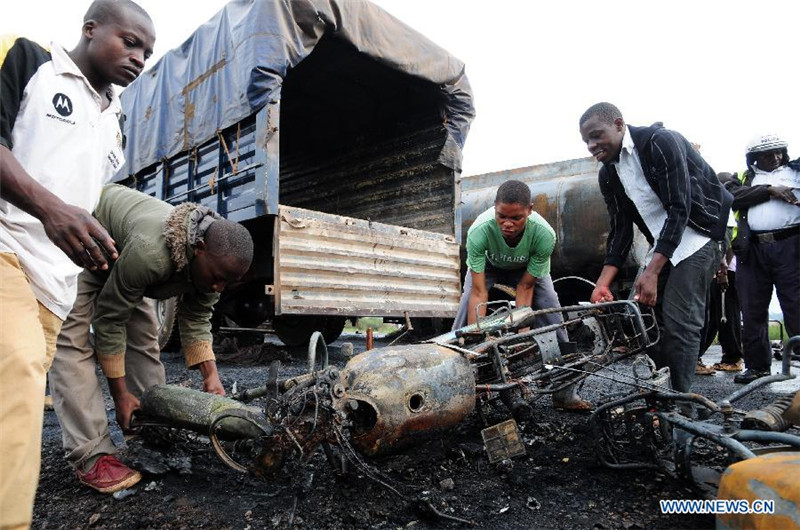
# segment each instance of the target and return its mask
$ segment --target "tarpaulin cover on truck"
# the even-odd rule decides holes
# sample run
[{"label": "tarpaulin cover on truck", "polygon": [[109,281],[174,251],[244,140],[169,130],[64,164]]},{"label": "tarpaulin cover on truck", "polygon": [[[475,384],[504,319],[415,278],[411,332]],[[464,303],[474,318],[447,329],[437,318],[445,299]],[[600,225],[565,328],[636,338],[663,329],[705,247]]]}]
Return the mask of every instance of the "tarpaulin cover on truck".
[{"label": "tarpaulin cover on truck", "polygon": [[123,92],[122,103],[129,120],[125,125],[127,166],[122,175],[133,174],[157,162],[198,145],[267,105],[280,100],[282,84],[288,72],[306,58],[323,38],[335,38],[353,47],[360,53],[394,70],[436,84],[441,92],[442,119],[448,136],[438,159],[442,165],[460,171],[461,152],[474,112],[471,91],[463,63],[419,33],[366,0],[251,0],[232,1],[177,48],[172,50]]}]

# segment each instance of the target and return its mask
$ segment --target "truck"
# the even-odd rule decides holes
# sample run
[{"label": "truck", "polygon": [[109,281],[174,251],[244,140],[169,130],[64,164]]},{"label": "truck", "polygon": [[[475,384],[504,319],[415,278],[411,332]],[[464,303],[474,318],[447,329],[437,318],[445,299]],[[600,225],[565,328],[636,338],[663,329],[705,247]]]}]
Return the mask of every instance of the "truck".
[{"label": "truck", "polygon": [[[244,224],[255,243],[253,266],[238,285],[228,287],[214,310],[214,328],[259,331],[270,327],[287,346],[306,344],[314,331],[320,331],[329,344],[339,336],[348,317],[379,316],[396,319],[452,317],[459,303],[460,182],[462,150],[475,112],[464,63],[367,0],[233,0],[178,47],[170,51],[122,93],[125,165],[114,180],[175,205],[188,200],[210,207],[228,219]],[[159,303],[160,340],[163,346],[171,335],[176,300]]]},{"label": "truck", "polygon": [[[504,182],[512,179],[524,182],[530,187],[534,210],[544,217],[556,232],[557,240],[551,259],[551,275],[562,306],[570,306],[589,300],[596,279],[602,270],[606,249],[606,242],[610,228],[607,210],[597,180],[600,165],[593,157],[586,157],[463,177],[461,181],[462,194],[461,221],[462,242],[465,246],[467,231],[477,217],[494,204],[497,188]],[[644,235],[634,226],[634,241],[627,260],[615,279],[614,290],[624,298],[630,289],[649,249],[649,245]],[[499,292],[493,294],[495,298],[503,298],[503,294]]]}]

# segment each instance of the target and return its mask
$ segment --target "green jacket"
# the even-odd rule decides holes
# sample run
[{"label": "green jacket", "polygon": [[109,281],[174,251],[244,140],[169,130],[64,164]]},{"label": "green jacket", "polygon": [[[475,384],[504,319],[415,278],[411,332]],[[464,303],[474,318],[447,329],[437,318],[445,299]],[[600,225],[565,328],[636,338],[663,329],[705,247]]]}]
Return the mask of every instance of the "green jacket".
[{"label": "green jacket", "polygon": [[176,209],[172,205],[126,187],[112,184],[104,188],[94,215],[116,243],[119,257],[107,270],[91,272],[105,277],[105,284],[97,298],[93,324],[95,335],[95,350],[106,377],[124,377],[124,355],[126,347],[126,324],[134,308],[146,297],[157,299],[179,298],[177,317],[181,340],[189,367],[214,357],[211,348],[211,318],[213,307],[220,297],[217,293],[200,293],[193,287],[189,272],[194,253],[192,247],[185,245],[186,256],[189,264],[178,270],[168,247],[165,232],[167,218]]}]

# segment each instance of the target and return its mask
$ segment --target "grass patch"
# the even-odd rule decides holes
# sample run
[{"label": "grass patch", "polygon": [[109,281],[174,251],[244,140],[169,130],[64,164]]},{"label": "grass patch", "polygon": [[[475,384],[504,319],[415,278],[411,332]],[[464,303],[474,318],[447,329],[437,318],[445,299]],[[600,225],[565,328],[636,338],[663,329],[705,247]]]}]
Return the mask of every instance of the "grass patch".
[{"label": "grass patch", "polygon": [[[769,340],[781,340],[781,326],[784,321],[780,321],[780,325],[779,323],[774,321],[770,321],[768,331],[769,329]],[[783,331],[783,341],[785,345],[789,338],[785,329]]]},{"label": "grass patch", "polygon": [[[772,320],[769,321],[768,332],[770,341],[777,340],[781,340],[781,326],[783,323],[783,321],[776,321]],[[789,337],[784,327],[783,334],[783,343],[788,342]],[[719,345],[719,341],[718,336],[714,338],[712,345]]]},{"label": "grass patch", "polygon": [[344,329],[344,332],[353,333],[366,333],[367,328],[372,328],[374,333],[385,334],[391,333],[400,328],[397,324],[384,323],[382,317],[362,317],[356,320],[356,325],[352,326],[349,321],[347,323]]}]

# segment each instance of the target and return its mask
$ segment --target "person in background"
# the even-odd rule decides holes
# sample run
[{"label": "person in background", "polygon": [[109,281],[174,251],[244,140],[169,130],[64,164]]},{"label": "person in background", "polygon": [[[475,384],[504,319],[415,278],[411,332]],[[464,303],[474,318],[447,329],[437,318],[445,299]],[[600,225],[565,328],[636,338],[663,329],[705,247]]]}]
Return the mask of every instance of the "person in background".
[{"label": "person in background", "polygon": [[69,52],[55,43],[48,50],[24,38],[16,39],[0,59],[0,267],[0,462],[0,529],[25,528],[31,525],[34,497],[39,475],[46,372],[51,362],[59,330],[75,299],[77,277],[82,267],[104,270],[117,256],[114,242],[90,214],[99,198],[101,188],[123,164],[120,102],[112,85],[127,86],[142,72],[155,42],[155,29],[146,11],[130,0],[95,0],[84,16],[78,45]]},{"label": "person in background", "polygon": [[737,287],[742,303],[743,328],[742,339],[746,371],[734,377],[735,382],[745,384],[770,374],[771,354],[768,331],[769,321],[768,312],[774,286],[784,318],[784,325],[790,337],[800,333],[800,235],[800,160],[790,161],[787,142],[776,134],[765,134],[753,138],[746,146],[746,170],[740,173],[725,186],[734,195],[733,206],[738,219],[738,230],[732,246],[737,257]]},{"label": "person in background", "polygon": [[[712,375],[717,371],[740,372],[743,368],[743,361],[741,341],[741,310],[735,278],[736,264],[736,258],[729,243],[727,249],[719,268],[712,283],[707,308],[707,317],[706,328],[696,371],[697,375]],[[703,365],[702,356],[716,337],[722,349],[722,360],[712,366]],[[729,217],[727,240],[732,241],[735,236],[736,221],[732,211]],[[733,177],[731,173],[719,173],[718,178],[724,186]]]},{"label": "person in background", "polygon": [[659,367],[670,366],[672,388],[681,392],[690,392],[702,339],[708,290],[721,259],[731,199],[718,180],[715,172],[683,136],[657,123],[649,127],[627,126],[619,109],[610,103],[602,102],[589,107],[579,119],[580,133],[590,152],[602,165],[599,174],[599,185],[607,206],[611,223],[604,266],[591,297],[593,303],[614,300],[610,287],[632,246],[634,223],[640,229],[652,246],[647,265],[635,282],[635,300],[644,305],[654,307],[661,334],[660,342],[648,352]]}]

